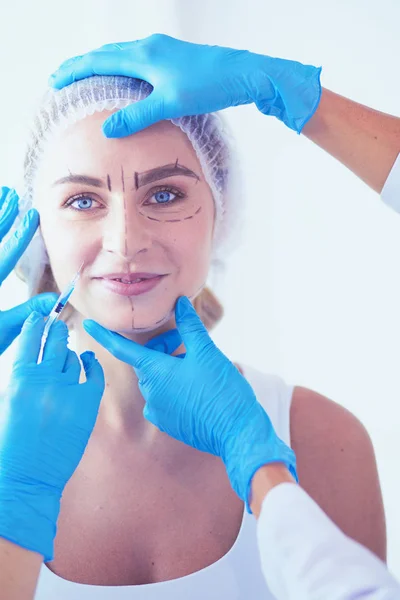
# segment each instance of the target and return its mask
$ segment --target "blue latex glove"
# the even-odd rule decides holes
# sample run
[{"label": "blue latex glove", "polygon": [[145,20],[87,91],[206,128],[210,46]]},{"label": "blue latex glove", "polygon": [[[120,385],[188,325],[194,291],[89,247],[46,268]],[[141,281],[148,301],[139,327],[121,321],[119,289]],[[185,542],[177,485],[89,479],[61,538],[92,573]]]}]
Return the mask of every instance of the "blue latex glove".
[{"label": "blue latex glove", "polygon": [[[162,336],[158,336],[157,341],[162,353],[139,345],[102,327],[92,320],[84,320],[84,329],[116,357],[133,366],[138,377],[140,390],[146,402],[144,416],[162,431],[177,439],[199,450],[220,456],[224,462],[233,488],[246,505],[250,513],[249,496],[252,477],[262,465],[274,462],[283,462],[297,480],[295,454],[276,434],[268,416],[257,400],[251,387],[235,366],[216,347],[187,297],[181,297],[176,304],[175,315],[178,329],[186,348],[186,356],[180,359],[163,353]],[[167,346],[177,347],[176,332],[164,334]],[[153,348],[157,346],[153,339],[151,343]]]},{"label": "blue latex glove", "polygon": [[[46,293],[35,296],[24,303],[6,311],[0,311],[0,356],[20,333],[24,320],[35,310],[44,315],[48,315],[57,299],[57,295],[53,293]],[[11,272],[29,244],[39,224],[39,214],[35,209],[31,209],[25,217],[21,225],[7,243],[0,247],[0,286]],[[15,191],[3,186],[0,191],[0,243],[9,231],[18,213],[18,196]]]},{"label": "blue latex glove", "polygon": [[263,114],[275,116],[292,129],[299,133],[317,109],[321,95],[320,74],[321,68],[305,65],[298,62],[266,56],[243,50],[189,43],[161,34],[155,34],[142,40],[106,45],[94,51],[68,60],[50,77],[49,84],[59,89],[80,79],[95,75],[120,75],[138,78],[148,82],[155,88],[149,97],[114,114],[103,125],[103,132],[108,137],[123,137],[143,129],[160,120],[212,112],[239,105],[254,103]]},{"label": "blue latex glove", "polygon": [[68,328],[63,322],[58,321],[51,327],[45,348],[43,362],[36,365],[45,321],[39,313],[32,313],[24,323],[20,337],[19,346],[10,381],[4,398],[0,403],[0,536],[28,549],[43,554],[45,562],[53,559],[53,547],[61,497],[65,486],[80,462],[95,424],[104,387],[103,370],[91,351],[81,354],[87,381],[79,385],[81,367],[77,355],[67,347]]}]

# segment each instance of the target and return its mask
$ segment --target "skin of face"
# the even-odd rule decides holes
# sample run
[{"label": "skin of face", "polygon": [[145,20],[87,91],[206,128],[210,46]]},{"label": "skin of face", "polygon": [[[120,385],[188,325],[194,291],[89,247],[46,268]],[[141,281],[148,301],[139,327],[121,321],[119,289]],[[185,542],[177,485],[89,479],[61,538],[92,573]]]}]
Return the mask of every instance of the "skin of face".
[{"label": "skin of face", "polygon": [[[40,225],[55,281],[62,291],[84,261],[81,278],[69,302],[75,310],[74,319],[91,318],[108,328],[134,340],[142,332],[168,329],[165,325],[173,322],[173,311],[178,296],[185,295],[193,299],[205,285],[211,258],[215,209],[211,191],[204,177],[195,152],[187,137],[178,127],[167,121],[160,122],[134,135],[120,139],[106,139],[100,126],[112,112],[104,111],[87,117],[56,133],[47,144],[35,179],[34,202],[40,213]],[[95,277],[117,272],[146,272],[166,275],[154,289],[138,296],[122,296],[109,291]],[[179,165],[181,172],[146,184],[145,173],[165,165]],[[101,180],[102,188],[80,182],[54,183],[71,175],[83,175]],[[160,198],[179,199],[178,209],[167,210],[157,205]],[[184,176],[185,170],[191,170],[191,176]],[[171,187],[173,192],[165,192],[165,187]]]}]

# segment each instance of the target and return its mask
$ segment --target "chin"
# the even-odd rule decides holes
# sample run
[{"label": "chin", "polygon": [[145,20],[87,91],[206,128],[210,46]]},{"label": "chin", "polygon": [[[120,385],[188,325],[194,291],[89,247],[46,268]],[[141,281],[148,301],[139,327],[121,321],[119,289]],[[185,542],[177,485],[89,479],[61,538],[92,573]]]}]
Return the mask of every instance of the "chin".
[{"label": "chin", "polygon": [[90,311],[90,314],[84,317],[95,320],[104,327],[119,334],[128,336],[134,334],[148,333],[159,329],[174,319],[174,309],[173,307],[162,314],[158,311],[142,311],[138,310],[132,323],[132,313],[116,318],[108,312],[107,316],[99,311]]}]

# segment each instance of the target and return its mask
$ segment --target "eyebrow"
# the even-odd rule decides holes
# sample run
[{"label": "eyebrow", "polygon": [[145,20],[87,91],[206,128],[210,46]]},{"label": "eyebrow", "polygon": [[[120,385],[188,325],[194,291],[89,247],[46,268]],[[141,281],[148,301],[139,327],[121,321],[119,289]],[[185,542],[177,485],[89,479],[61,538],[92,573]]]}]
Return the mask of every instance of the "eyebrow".
[{"label": "eyebrow", "polygon": [[[191,177],[199,181],[200,179],[198,175],[176,161],[175,163],[165,165],[140,173],[134,172],[135,189],[139,188],[155,181],[173,176],[180,175]],[[57,180],[53,183],[53,186],[63,184],[74,183],[78,183],[100,188],[107,188],[109,181],[85,175],[71,173],[68,175]]]},{"label": "eyebrow", "polygon": [[178,159],[175,163],[169,164],[140,173],[135,172],[135,189],[139,188],[155,181],[173,176],[180,175],[191,177],[199,181],[200,180],[199,176],[189,169],[182,165],[178,165]]},{"label": "eyebrow", "polygon": [[61,178],[55,181],[52,185],[53,188],[55,185],[71,183],[80,183],[94,187],[98,187],[101,188],[106,187],[106,183],[103,180],[85,175],[71,174]]}]

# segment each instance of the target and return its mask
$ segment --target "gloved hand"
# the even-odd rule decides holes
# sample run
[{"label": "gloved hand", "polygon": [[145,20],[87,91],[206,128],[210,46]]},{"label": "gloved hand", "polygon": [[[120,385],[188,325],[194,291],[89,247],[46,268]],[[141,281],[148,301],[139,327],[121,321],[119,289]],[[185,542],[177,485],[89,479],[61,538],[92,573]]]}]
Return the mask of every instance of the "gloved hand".
[{"label": "gloved hand", "polygon": [[67,60],[50,78],[49,84],[59,89],[77,80],[96,75],[120,75],[142,79],[150,83],[154,89],[149,97],[114,114],[103,123],[103,132],[108,137],[123,137],[141,130],[160,120],[212,112],[239,105],[254,103],[263,114],[275,116],[292,129],[299,133],[316,110],[321,96],[320,75],[321,68],[305,65],[298,62],[266,56],[243,50],[189,43],[161,34],[155,34],[142,40],[106,45],[92,52]]},{"label": "gloved hand", "polygon": [[103,370],[91,351],[81,354],[87,381],[79,385],[81,367],[77,355],[67,347],[68,328],[63,322],[58,321],[50,328],[42,363],[37,364],[41,338],[45,323],[40,313],[32,313],[23,325],[18,350],[11,377],[4,399],[0,401],[0,536],[28,549],[43,554],[45,562],[53,559],[53,545],[60,506],[60,500],[65,486],[80,462],[95,424],[105,384]]},{"label": "gloved hand", "polygon": [[[48,316],[57,299],[57,295],[53,293],[45,293],[36,296],[24,303],[6,311],[0,311],[0,356],[20,333],[24,320],[34,311]],[[39,214],[35,209],[31,209],[25,217],[20,227],[8,241],[0,249],[0,286],[11,272],[29,244],[39,224]],[[0,243],[9,231],[18,213],[18,196],[14,190],[3,186],[0,191]]]},{"label": "gloved hand", "polygon": [[[187,297],[180,297],[177,302],[175,312],[177,326],[186,348],[186,356],[182,358],[173,357],[139,345],[102,327],[92,320],[83,320],[85,330],[116,357],[133,366],[138,377],[140,390],[146,402],[144,416],[162,431],[177,439],[199,450],[220,456],[224,462],[233,488],[246,505],[250,513],[249,496],[252,477],[262,465],[274,462],[284,463],[297,480],[295,454],[276,434],[268,416],[257,400],[251,387],[235,366],[216,347]],[[178,343],[175,330],[165,335],[167,347],[177,348]],[[151,347],[157,347],[156,342],[162,343],[161,335],[151,342]]]}]

